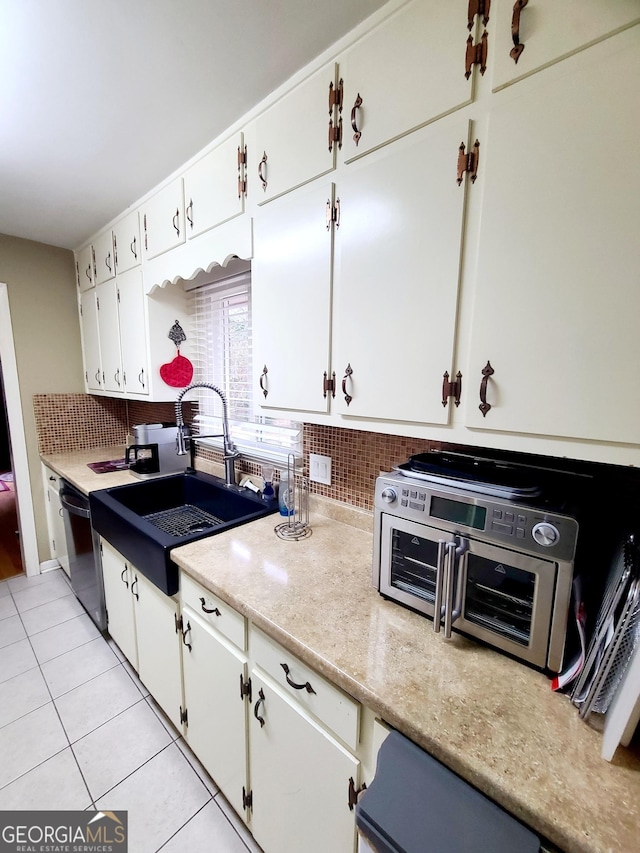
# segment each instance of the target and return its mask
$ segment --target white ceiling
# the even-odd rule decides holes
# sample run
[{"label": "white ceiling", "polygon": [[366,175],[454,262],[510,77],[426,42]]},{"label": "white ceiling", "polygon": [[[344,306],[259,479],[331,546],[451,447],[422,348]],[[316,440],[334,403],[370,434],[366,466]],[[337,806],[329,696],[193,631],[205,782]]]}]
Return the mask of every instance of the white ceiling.
[{"label": "white ceiling", "polygon": [[387,0],[0,0],[0,232],[73,249],[176,169],[294,73],[382,5]]}]

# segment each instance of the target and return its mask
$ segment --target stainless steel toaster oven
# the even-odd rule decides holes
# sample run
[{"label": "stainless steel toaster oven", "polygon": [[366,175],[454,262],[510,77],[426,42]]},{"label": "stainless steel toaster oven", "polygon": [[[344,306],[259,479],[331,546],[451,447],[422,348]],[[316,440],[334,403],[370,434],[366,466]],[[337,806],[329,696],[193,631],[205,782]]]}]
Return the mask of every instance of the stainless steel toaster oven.
[{"label": "stainless steel toaster oven", "polygon": [[558,673],[562,666],[578,530],[577,519],[537,505],[534,497],[515,498],[512,490],[434,477],[414,471],[397,470],[377,478],[375,495],[373,585],[386,597],[432,618],[434,631],[448,638],[454,630],[481,640],[536,667]]}]

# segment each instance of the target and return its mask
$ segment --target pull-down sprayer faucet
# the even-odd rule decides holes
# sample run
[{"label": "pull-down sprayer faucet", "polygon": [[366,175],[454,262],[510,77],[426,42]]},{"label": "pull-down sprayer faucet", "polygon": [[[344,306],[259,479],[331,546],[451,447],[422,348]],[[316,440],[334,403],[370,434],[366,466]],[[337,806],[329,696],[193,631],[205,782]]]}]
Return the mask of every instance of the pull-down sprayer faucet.
[{"label": "pull-down sprayer faucet", "polygon": [[[186,441],[193,443],[197,438],[206,438],[223,437],[223,454],[225,469],[225,483],[227,487],[235,486],[235,474],[234,463],[236,458],[240,455],[231,440],[228,419],[227,401],[224,393],[214,384],[204,383],[193,383],[181,391],[174,404],[177,428],[177,454],[181,456],[187,454]],[[222,400],[223,413],[222,417],[223,423],[223,434],[201,436],[189,436],[184,424],[182,409],[182,400],[187,393],[196,388],[205,388],[216,392]]]}]

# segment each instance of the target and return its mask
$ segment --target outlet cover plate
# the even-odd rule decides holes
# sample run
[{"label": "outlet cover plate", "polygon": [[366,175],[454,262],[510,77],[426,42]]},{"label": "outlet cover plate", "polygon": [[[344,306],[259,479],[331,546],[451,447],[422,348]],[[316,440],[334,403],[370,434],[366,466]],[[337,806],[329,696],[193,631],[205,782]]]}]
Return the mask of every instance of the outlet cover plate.
[{"label": "outlet cover plate", "polygon": [[331,485],[331,472],[332,462],[331,457],[310,453],[309,470],[309,480],[323,484]]}]

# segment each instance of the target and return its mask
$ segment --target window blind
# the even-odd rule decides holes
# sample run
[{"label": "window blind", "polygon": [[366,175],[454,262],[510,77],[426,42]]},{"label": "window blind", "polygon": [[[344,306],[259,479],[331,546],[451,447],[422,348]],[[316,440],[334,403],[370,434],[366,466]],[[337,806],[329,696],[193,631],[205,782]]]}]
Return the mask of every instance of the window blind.
[{"label": "window blind", "polygon": [[[215,282],[202,284],[189,292],[194,323],[193,347],[194,381],[213,383],[226,394],[228,405],[228,414],[232,439],[243,456],[285,464],[289,453],[298,457],[302,455],[302,424],[285,420],[268,418],[255,412],[253,402],[253,385],[251,315],[251,283],[250,272],[244,272]],[[193,392],[198,401],[198,411],[194,419],[194,431],[203,436],[220,435],[222,431],[222,405],[219,396],[205,388]],[[221,439],[209,439],[202,442],[221,447]]]}]

